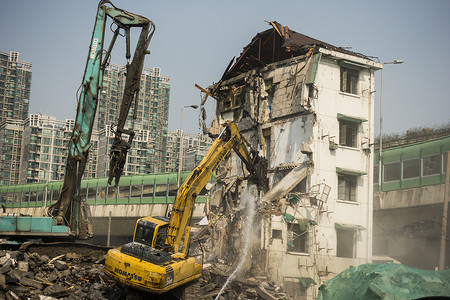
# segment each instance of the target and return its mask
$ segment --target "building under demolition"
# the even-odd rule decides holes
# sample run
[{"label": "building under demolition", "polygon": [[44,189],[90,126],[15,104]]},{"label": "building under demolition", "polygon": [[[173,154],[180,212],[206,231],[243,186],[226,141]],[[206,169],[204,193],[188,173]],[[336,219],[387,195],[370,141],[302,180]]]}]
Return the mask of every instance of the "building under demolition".
[{"label": "building under demolition", "polygon": [[233,120],[250,143],[268,162],[269,189],[248,189],[250,182],[239,158],[234,153],[225,160],[217,174],[217,181],[210,204],[216,229],[213,233],[212,256],[232,263],[243,248],[239,231],[245,223],[247,213],[243,208],[252,198],[248,192],[257,198],[255,223],[252,228],[253,236],[252,258],[247,264],[247,272],[267,275],[269,279],[281,284],[296,300],[317,298],[317,286],[350,266],[371,262],[372,252],[372,241],[374,98],[374,72],[382,68],[381,64],[361,54],[351,52],[293,31],[277,22],[269,22],[271,28],[256,35],[235,61],[231,63],[218,83],[209,87],[207,95],[213,96],[216,102],[215,118],[210,127],[203,129],[211,135],[219,134],[223,122]]}]

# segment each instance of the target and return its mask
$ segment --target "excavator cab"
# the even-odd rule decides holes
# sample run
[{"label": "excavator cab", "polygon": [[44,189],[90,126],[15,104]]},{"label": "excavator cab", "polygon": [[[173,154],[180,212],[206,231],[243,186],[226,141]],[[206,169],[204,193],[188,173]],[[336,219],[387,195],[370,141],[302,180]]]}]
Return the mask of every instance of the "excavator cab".
[{"label": "excavator cab", "polygon": [[[164,217],[154,216],[155,217],[150,217],[139,219],[136,225],[133,241],[156,248],[161,249],[164,247],[165,240],[168,227],[169,219]],[[160,222],[154,222],[155,219]],[[153,220],[148,220],[152,218]]]}]

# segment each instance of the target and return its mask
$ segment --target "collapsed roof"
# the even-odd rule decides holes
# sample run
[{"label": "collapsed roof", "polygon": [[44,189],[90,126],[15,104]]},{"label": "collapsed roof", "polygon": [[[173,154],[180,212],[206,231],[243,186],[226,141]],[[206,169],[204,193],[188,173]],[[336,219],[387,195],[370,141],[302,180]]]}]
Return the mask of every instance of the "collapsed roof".
[{"label": "collapsed roof", "polygon": [[232,66],[234,58],[226,70],[221,80],[225,80],[246,72],[256,67],[261,67],[268,64],[284,60],[290,58],[306,54],[311,47],[316,46],[328,49],[365,58],[368,58],[360,54],[352,52],[340,47],[335,46],[294,31],[274,21],[268,23],[273,27],[257,34],[248,45],[244,47],[243,51]]}]

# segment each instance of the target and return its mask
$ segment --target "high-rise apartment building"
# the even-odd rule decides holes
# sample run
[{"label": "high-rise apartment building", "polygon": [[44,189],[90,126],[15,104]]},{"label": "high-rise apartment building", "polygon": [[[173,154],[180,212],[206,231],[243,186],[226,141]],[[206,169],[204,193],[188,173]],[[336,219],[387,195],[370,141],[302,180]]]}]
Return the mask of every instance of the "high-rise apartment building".
[{"label": "high-rise apartment building", "polygon": [[[132,129],[136,132],[133,143],[128,155],[123,175],[127,175],[147,173],[164,173],[166,169],[166,162],[167,126],[170,90],[170,77],[161,75],[160,67],[148,68],[144,67],[141,77],[141,86],[138,98],[130,111],[125,128]],[[98,176],[107,176],[109,169],[109,151],[114,135],[114,127],[117,123],[125,80],[126,67],[110,64],[105,71],[102,89],[99,99],[97,118],[95,128],[100,132],[99,145]],[[131,115],[137,116],[134,120]]]},{"label": "high-rise apartment building", "polygon": [[[55,116],[40,114],[32,114],[27,119],[31,80],[31,64],[18,60],[18,52],[5,53],[0,51],[0,146],[0,181],[4,184],[39,182],[63,179],[68,144],[74,125],[74,120],[58,121]],[[160,68],[144,68],[141,77],[141,88],[138,96],[130,111],[125,128],[134,130],[136,134],[127,158],[123,174],[127,175],[149,173],[166,173],[167,150],[167,126],[170,89],[169,77],[161,75]],[[118,119],[125,82],[126,66],[110,64],[105,70],[102,88],[99,99],[95,122],[91,139],[92,145],[88,163],[84,174],[85,178],[108,176],[109,170],[109,153],[114,137],[114,129]]]},{"label": "high-rise apartment building", "polygon": [[0,185],[19,183],[19,170],[20,166],[23,129],[22,122],[28,116],[31,85],[31,70],[32,64],[28,62],[19,61],[19,52],[12,51],[8,53],[0,51]]},{"label": "high-rise apartment building", "polygon": [[29,118],[23,123],[23,128],[24,136],[22,144],[22,155],[20,171],[20,183],[42,182],[62,179],[64,167],[66,161],[68,144],[74,124],[74,120],[67,120],[66,122],[58,121],[55,116],[36,114],[31,114]]},{"label": "high-rise apartment building", "polygon": [[[183,132],[183,154],[182,156],[183,160],[182,171],[190,171],[194,169],[202,159],[211,146],[213,141],[208,136],[201,134],[194,134]],[[180,129],[175,131],[169,131],[168,136],[168,140],[166,150],[166,168],[165,172],[178,172],[178,163],[180,155]]]},{"label": "high-rise apartment building", "polygon": [[0,122],[0,185],[18,184],[19,180],[19,173],[21,154],[21,149],[23,133],[23,120],[18,120],[8,119]]},{"label": "high-rise apartment building", "polygon": [[23,120],[28,117],[32,74],[31,70],[32,64],[28,62],[19,61],[19,52],[12,51],[8,53],[0,51],[0,122],[7,119]]}]

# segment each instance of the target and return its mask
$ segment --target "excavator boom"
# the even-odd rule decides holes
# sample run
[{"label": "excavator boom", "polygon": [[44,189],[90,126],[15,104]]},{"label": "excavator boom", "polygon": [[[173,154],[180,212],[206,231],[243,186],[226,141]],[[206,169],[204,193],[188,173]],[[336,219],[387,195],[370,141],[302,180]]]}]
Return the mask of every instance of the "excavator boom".
[{"label": "excavator boom", "polygon": [[[257,177],[258,182],[265,188],[267,164],[266,160],[258,156],[256,151],[248,150],[249,144],[233,122],[227,122],[223,131],[215,141],[203,159],[183,183],[179,189],[169,219],[157,216],[141,218],[137,221],[133,241],[118,248],[110,250],[107,254],[105,262],[105,273],[117,281],[128,286],[150,293],[161,294],[172,290],[201,276],[202,266],[186,253],[190,229],[189,223],[193,209],[194,202],[196,198],[220,164],[233,148],[245,164],[251,175]],[[183,250],[179,250],[180,242],[184,236]]]},{"label": "excavator boom", "polygon": [[[127,44],[126,56],[128,60],[131,56],[129,43],[130,27],[142,27],[141,32],[132,62],[127,65],[127,75],[124,95],[119,119],[119,123],[116,138],[120,139],[131,102],[139,89],[141,75],[145,56],[149,43],[154,31],[154,24],[146,18],[117,8],[110,1],[102,0],[99,4],[83,77],[73,132],[70,141],[63,185],[60,198],[48,208],[48,216],[57,217],[58,223],[68,225],[77,239],[87,239],[93,234],[89,219],[90,213],[87,203],[82,203],[79,193],[81,180],[86,166],[91,145],[91,138],[103,77],[103,73],[109,59],[110,54],[120,30],[124,30]],[[105,27],[107,16],[111,18],[117,27],[108,50],[103,59],[103,48],[105,32]],[[119,156],[121,161],[125,159],[128,146],[120,148],[119,154],[113,153],[114,157]],[[123,168],[117,167],[113,163],[114,175],[117,181]],[[132,137],[134,133],[128,131]],[[109,3],[112,7],[105,5]],[[122,144],[128,145],[126,141]]]},{"label": "excavator boom", "polygon": [[178,252],[179,245],[192,212],[195,199],[224,159],[233,148],[246,166],[247,170],[252,174],[256,174],[256,170],[266,170],[266,166],[254,150],[249,151],[247,149],[251,145],[240,132],[234,122],[228,122],[224,124],[224,128],[219,136],[215,141],[199,164],[186,179],[178,190],[177,196],[172,209],[166,240],[167,251],[174,253]]}]

